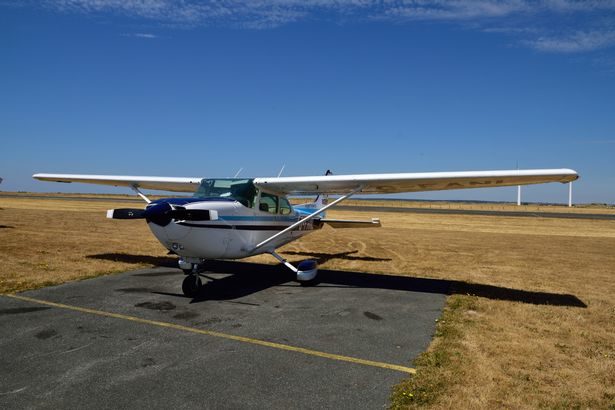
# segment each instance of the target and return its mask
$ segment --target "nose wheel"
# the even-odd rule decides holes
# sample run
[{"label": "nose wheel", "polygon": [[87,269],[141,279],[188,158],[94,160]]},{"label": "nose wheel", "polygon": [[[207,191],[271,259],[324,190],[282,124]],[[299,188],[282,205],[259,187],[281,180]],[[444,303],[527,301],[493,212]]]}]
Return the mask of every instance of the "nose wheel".
[{"label": "nose wheel", "polygon": [[186,275],[182,284],[182,291],[186,297],[193,298],[197,296],[201,290],[203,283],[199,274],[203,269],[203,265],[204,259],[187,260],[181,257],[178,262],[180,270],[183,270]]},{"label": "nose wheel", "polygon": [[197,273],[191,273],[185,277],[182,284],[182,288],[183,294],[187,297],[193,298],[197,296],[203,287],[201,279]]},{"label": "nose wheel", "polygon": [[180,258],[178,262],[180,268],[186,275],[182,283],[182,288],[183,294],[187,297],[193,298],[197,296],[202,289],[203,285],[200,276],[200,272],[202,272],[204,267],[203,265],[204,261],[203,259],[187,260]]}]

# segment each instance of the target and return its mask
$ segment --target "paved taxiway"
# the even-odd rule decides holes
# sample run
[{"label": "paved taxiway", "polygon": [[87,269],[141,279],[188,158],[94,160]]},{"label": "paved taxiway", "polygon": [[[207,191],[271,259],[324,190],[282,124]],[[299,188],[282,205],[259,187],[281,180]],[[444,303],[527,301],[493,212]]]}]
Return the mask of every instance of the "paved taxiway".
[{"label": "paved taxiway", "polygon": [[237,262],[211,262],[209,275],[211,279],[201,297],[192,300],[179,294],[183,273],[171,266],[107,276],[18,294],[28,299],[0,295],[0,407],[5,408],[293,408],[379,408],[386,405],[391,387],[411,372],[411,360],[427,348],[450,286],[445,282],[347,272],[321,271],[319,284],[314,287],[302,287],[292,281],[292,276],[280,267]]}]

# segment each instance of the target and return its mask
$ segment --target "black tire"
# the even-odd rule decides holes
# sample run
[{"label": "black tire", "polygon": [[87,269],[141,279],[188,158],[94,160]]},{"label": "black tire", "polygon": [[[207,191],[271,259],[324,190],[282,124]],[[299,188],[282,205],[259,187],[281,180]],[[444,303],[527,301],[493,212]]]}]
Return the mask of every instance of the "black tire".
[{"label": "black tire", "polygon": [[[317,269],[318,265],[316,260],[312,259],[308,259],[300,262],[296,268],[301,271],[306,271],[310,270]],[[315,277],[309,280],[298,280],[301,286],[306,287],[310,287],[314,286],[318,284],[318,272]]]},{"label": "black tire", "polygon": [[201,278],[197,275],[192,274],[185,277],[182,284],[182,288],[183,294],[187,297],[193,298],[198,295],[202,287],[202,283]]}]

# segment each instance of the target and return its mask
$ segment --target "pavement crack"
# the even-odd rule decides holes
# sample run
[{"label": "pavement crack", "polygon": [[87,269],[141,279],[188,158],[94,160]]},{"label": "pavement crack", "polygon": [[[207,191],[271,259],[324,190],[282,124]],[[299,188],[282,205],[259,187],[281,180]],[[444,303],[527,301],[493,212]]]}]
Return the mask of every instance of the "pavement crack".
[{"label": "pavement crack", "polygon": [[88,343],[88,344],[75,348],[67,350],[67,351],[60,352],[59,354],[65,354],[70,353],[81,350],[93,344],[94,343]]},{"label": "pavement crack", "polygon": [[23,387],[22,388],[7,392],[0,393],[0,396],[8,395],[13,394],[19,393],[27,389],[27,386]]}]

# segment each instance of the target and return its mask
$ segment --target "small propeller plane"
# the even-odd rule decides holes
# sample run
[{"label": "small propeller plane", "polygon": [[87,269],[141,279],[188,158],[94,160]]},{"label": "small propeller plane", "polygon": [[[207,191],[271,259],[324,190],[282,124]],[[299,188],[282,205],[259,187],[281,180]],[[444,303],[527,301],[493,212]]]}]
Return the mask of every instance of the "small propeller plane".
[{"label": "small propeller plane", "polygon": [[[278,248],[328,224],[334,228],[381,227],[379,218],[365,221],[328,219],[325,214],[328,209],[356,194],[383,194],[524,185],[554,182],[568,183],[578,178],[576,171],[569,169],[540,169],[535,170],[405,173],[348,175],[332,175],[329,171],[323,176],[244,178],[159,177],[57,174],[38,173],[32,176],[37,180],[69,183],[76,182],[129,187],[147,203],[145,209],[116,209],[107,211],[107,217],[114,219],[144,219],[155,236],[165,248],[179,256],[179,266],[187,275],[182,284],[183,293],[190,298],[196,296],[203,286],[200,276],[202,265],[207,259],[239,259],[259,254],[269,253],[296,274],[296,279],[303,284],[312,283],[317,276],[317,265],[315,260],[305,260],[294,266],[276,252]],[[193,193],[192,197],[166,198],[152,201],[143,193],[142,189]],[[315,202],[292,206],[286,195],[317,195]],[[327,195],[340,195],[329,203]]]}]

